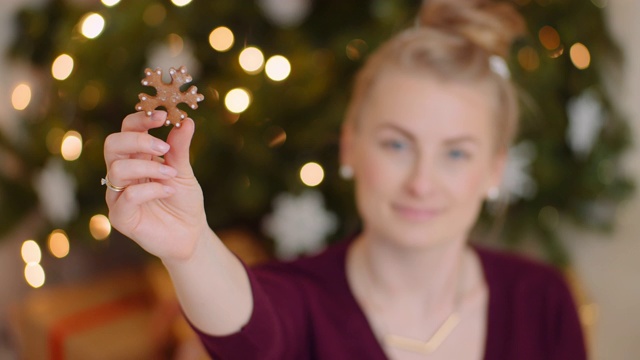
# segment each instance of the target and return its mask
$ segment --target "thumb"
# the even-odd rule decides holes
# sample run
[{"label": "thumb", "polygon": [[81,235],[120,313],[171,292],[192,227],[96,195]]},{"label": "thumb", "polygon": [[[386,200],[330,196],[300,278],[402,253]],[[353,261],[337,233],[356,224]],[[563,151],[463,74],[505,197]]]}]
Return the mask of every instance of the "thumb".
[{"label": "thumb", "polygon": [[166,164],[175,168],[178,172],[178,176],[193,176],[193,171],[191,166],[189,153],[191,141],[195,130],[195,125],[192,119],[188,118],[183,120],[180,127],[174,127],[170,132],[167,138],[167,142],[171,147],[168,153],[164,156]]}]

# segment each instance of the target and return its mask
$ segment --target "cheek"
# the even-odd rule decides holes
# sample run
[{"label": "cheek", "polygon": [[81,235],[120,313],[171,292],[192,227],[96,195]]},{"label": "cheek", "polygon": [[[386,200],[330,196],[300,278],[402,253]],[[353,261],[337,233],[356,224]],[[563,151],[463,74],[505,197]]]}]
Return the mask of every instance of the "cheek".
[{"label": "cheek", "polygon": [[443,184],[448,190],[447,192],[455,199],[460,202],[472,202],[481,201],[484,199],[487,186],[488,173],[486,167],[479,165],[474,165],[474,166],[451,173],[444,179]]}]

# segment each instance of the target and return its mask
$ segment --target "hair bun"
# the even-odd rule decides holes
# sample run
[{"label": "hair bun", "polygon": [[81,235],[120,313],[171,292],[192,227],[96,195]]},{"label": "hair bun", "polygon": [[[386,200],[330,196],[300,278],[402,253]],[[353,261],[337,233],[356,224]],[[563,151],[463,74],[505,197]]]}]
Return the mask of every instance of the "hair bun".
[{"label": "hair bun", "polygon": [[460,36],[475,44],[490,54],[496,54],[504,57],[508,54],[512,44],[515,39],[525,33],[525,23],[522,17],[511,4],[504,2],[496,2],[488,0],[425,0],[417,20],[419,25],[426,28],[434,28],[444,32]]}]

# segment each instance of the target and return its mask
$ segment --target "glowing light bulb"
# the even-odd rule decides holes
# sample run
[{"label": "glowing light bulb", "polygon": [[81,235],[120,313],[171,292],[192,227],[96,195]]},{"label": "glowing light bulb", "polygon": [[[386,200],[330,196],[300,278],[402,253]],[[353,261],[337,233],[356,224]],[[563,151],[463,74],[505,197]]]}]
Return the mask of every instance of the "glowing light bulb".
[{"label": "glowing light bulb", "polygon": [[281,81],[287,78],[291,71],[291,66],[289,61],[283,56],[279,55],[275,55],[268,59],[265,66],[265,71],[267,76],[271,79],[275,81]]},{"label": "glowing light bulb", "polygon": [[211,47],[215,50],[222,52],[228,51],[232,47],[234,43],[234,36],[232,31],[226,27],[222,26],[215,29],[210,33],[209,38],[209,42]]},{"label": "glowing light bulb", "polygon": [[70,247],[69,239],[66,233],[62,229],[57,229],[50,234],[48,238],[48,247],[51,254],[57,258],[62,258],[66,257],[69,253]]},{"label": "glowing light bulb", "polygon": [[64,159],[68,161],[72,161],[77,160],[80,156],[82,152],[82,138],[81,134],[76,131],[68,131],[63,138],[61,146],[61,154]]},{"label": "glowing light bulb", "polygon": [[313,162],[309,162],[302,167],[300,171],[300,177],[303,183],[308,186],[313,187],[319,185],[323,181],[324,175],[324,171],[322,167],[317,163]]},{"label": "glowing light bulb", "polygon": [[38,264],[41,260],[41,250],[38,244],[33,240],[26,240],[22,245],[21,250],[21,254],[23,261],[27,264]]},{"label": "glowing light bulb", "polygon": [[590,53],[587,47],[581,43],[576,43],[571,46],[569,54],[572,62],[577,69],[583,70],[589,67],[591,59]]},{"label": "glowing light bulb", "polygon": [[38,288],[45,284],[45,274],[44,270],[40,264],[36,263],[31,263],[26,265],[24,273],[25,278],[27,282],[30,286],[34,288]]},{"label": "glowing light bulb", "polygon": [[227,93],[225,97],[225,105],[230,112],[237,114],[244,112],[249,106],[251,101],[251,97],[249,92],[245,89],[241,88],[235,88]]},{"label": "glowing light bulb", "polygon": [[91,235],[97,240],[104,240],[110,235],[111,231],[111,225],[109,220],[106,216],[101,214],[98,214],[93,216],[90,220],[89,227]]},{"label": "glowing light bulb", "polygon": [[58,80],[64,80],[68,78],[71,74],[73,70],[74,65],[74,61],[72,57],[66,54],[62,54],[56,58],[53,62],[51,71],[54,78]]},{"label": "glowing light bulb", "polygon": [[96,13],[89,13],[83,18],[81,26],[81,31],[82,35],[89,39],[93,39],[99,36],[102,32],[104,30],[105,22],[104,18],[100,15]]},{"label": "glowing light bulb", "polygon": [[182,7],[187,5],[191,3],[192,0],[171,0],[173,4],[179,7]]},{"label": "glowing light bulb", "polygon": [[14,88],[11,99],[12,105],[16,110],[24,110],[29,104],[31,100],[31,89],[28,84],[21,83]]},{"label": "glowing light bulb", "polygon": [[262,69],[264,62],[264,56],[261,50],[255,47],[248,47],[241,52],[239,56],[239,61],[240,65],[245,72],[249,74],[254,74],[258,73]]},{"label": "glowing light bulb", "polygon": [[117,5],[120,1],[121,0],[103,0],[101,1],[105,6],[110,7]]}]

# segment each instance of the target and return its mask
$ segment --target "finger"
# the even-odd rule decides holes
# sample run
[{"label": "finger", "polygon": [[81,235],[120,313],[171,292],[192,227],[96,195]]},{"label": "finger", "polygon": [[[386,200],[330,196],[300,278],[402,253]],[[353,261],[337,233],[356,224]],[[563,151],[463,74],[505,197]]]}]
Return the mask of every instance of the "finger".
[{"label": "finger", "polygon": [[177,170],[173,167],[150,160],[126,159],[114,161],[109,169],[108,174],[109,181],[114,185],[120,187],[124,187],[140,181],[145,181],[148,179],[158,179],[156,180],[171,179],[177,175]]},{"label": "finger", "polygon": [[167,138],[167,143],[172,147],[164,156],[166,164],[171,166],[178,170],[178,176],[193,176],[193,171],[190,164],[189,151],[191,142],[195,129],[195,125],[192,119],[188,118],[183,120],[180,128],[174,127],[169,134]]},{"label": "finger", "polygon": [[104,145],[104,157],[108,169],[114,161],[133,157],[140,158],[137,154],[145,154],[149,160],[154,156],[160,156],[166,154],[170,148],[169,144],[146,133],[132,132],[111,133],[105,140]]},{"label": "finger", "polygon": [[117,201],[113,202],[110,207],[109,216],[111,221],[116,227],[121,226],[126,229],[126,224],[137,219],[139,215],[139,207],[143,204],[155,200],[163,199],[172,196],[176,191],[172,187],[155,182],[131,185],[118,197]]},{"label": "finger", "polygon": [[155,110],[150,117],[144,111],[137,112],[126,116],[122,123],[122,128],[120,129],[124,132],[145,132],[151,129],[160,127],[164,125],[166,120],[167,114],[165,111]]}]

